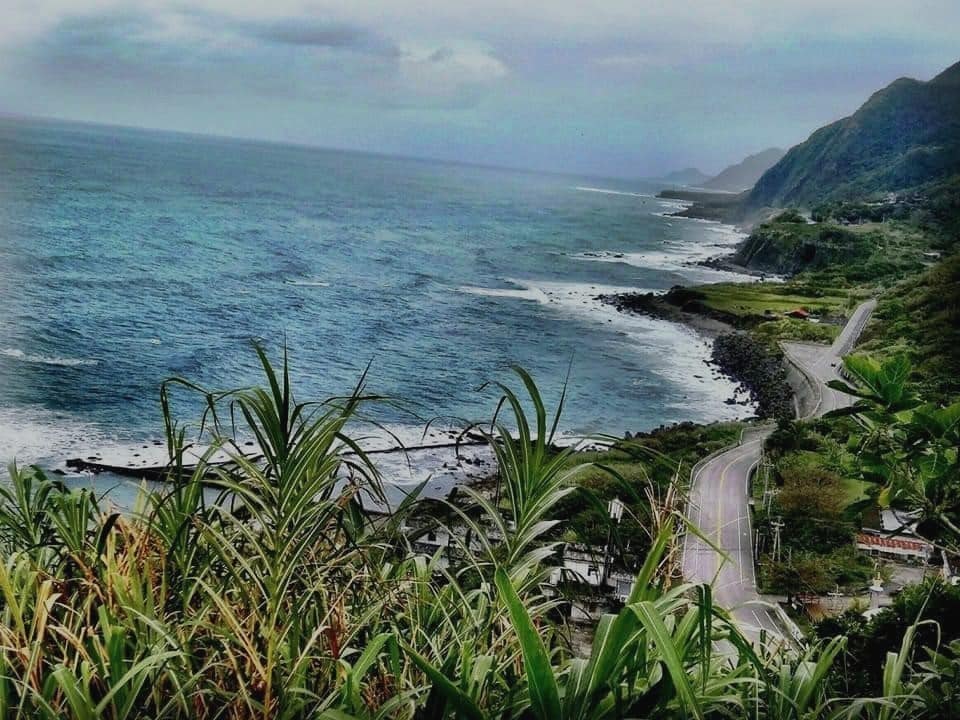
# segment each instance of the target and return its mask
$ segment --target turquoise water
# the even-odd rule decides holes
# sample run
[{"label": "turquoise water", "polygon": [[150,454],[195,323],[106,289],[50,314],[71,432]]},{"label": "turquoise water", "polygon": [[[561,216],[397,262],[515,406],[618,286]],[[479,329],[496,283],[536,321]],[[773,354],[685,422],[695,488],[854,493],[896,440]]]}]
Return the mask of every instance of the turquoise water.
[{"label": "turquoise water", "polygon": [[507,364],[518,362],[533,372],[548,398],[556,399],[572,360],[564,430],[575,433],[636,431],[679,420],[715,420],[745,412],[722,403],[733,388],[702,365],[708,349],[702,339],[670,324],[618,315],[592,298],[610,288],[664,289],[679,283],[724,277],[689,261],[715,254],[739,239],[728,227],[664,216],[673,206],[650,195],[657,189],[637,182],[549,175],[259,143],[94,126],[2,119],[0,129],[0,458],[52,462],[110,443],[142,441],[160,435],[158,384],[175,374],[214,388],[239,386],[259,379],[250,342],[255,337],[276,352],[286,341],[301,399],[349,390],[370,362],[369,389],[402,402],[376,409],[379,419],[400,427],[438,416],[478,419],[490,415],[494,395],[476,388],[486,380],[508,378]]}]

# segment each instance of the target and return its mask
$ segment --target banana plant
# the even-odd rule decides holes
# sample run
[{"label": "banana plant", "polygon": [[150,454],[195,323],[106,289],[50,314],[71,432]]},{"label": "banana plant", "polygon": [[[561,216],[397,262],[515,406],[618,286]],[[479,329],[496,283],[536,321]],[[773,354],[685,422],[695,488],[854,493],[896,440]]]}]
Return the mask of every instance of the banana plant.
[{"label": "banana plant", "polygon": [[932,403],[921,404],[918,396],[908,381],[911,369],[910,363],[902,355],[880,362],[866,356],[855,355],[844,358],[845,365],[857,382],[857,388],[835,380],[830,386],[862,399],[848,411],[865,419],[868,430],[859,438],[858,451],[861,471],[864,477],[883,485],[878,497],[879,505],[918,513],[920,521],[926,523],[939,541],[951,546],[960,545],[960,402],[942,408]]},{"label": "banana plant", "polygon": [[832,388],[861,399],[863,403],[858,403],[858,410],[868,410],[873,417],[891,416],[911,410],[920,404],[919,396],[909,382],[912,366],[907,356],[899,355],[880,361],[868,355],[854,354],[843,357],[843,363],[847,373],[853,378],[854,386],[839,380],[830,381],[828,385]]}]

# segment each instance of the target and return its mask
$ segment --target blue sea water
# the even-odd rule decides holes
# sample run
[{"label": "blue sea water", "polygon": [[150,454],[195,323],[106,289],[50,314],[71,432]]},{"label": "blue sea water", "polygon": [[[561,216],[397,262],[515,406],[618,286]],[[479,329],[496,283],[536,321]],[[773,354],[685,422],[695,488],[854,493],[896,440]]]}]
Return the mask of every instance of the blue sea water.
[{"label": "blue sea water", "polygon": [[189,135],[8,118],[0,120],[0,459],[54,463],[109,442],[146,440],[161,435],[158,385],[174,374],[219,390],[259,380],[251,339],[260,339],[275,355],[286,342],[301,400],[349,391],[369,363],[368,388],[402,402],[375,408],[378,418],[399,427],[442,415],[482,420],[492,412],[495,394],[477,387],[491,379],[509,380],[508,364],[517,362],[532,371],[549,400],[555,401],[571,367],[563,429],[572,433],[636,431],[680,420],[708,421],[745,414],[745,409],[723,404],[733,387],[702,364],[710,349],[695,333],[660,321],[622,316],[593,300],[597,293],[616,288],[655,290],[724,276],[690,262],[723,251],[740,238],[730,227],[665,216],[676,206],[651,196],[657,188],[636,182],[570,177]]}]

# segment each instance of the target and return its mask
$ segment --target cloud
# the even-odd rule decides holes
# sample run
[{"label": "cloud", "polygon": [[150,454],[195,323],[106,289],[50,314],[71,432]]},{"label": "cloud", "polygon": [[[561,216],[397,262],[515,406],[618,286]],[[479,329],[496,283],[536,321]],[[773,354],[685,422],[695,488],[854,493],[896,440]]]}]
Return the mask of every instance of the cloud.
[{"label": "cloud", "polygon": [[0,40],[30,37],[70,15],[114,12],[126,8],[163,14],[199,12],[263,26],[277,25],[278,36],[312,45],[311,31],[301,33],[297,26],[335,27],[376,29],[401,43],[413,41],[442,43],[444,38],[479,41],[491,46],[511,43],[539,44],[547,42],[567,46],[575,43],[633,39],[644,43],[666,40],[676,54],[701,43],[730,42],[744,46],[760,38],[831,35],[841,37],[894,35],[940,41],[950,41],[960,20],[960,5],[953,0],[847,0],[839,3],[834,0],[741,0],[735,3],[712,0],[676,0],[668,4],[655,0],[606,0],[601,3],[585,3],[580,0],[478,0],[469,3],[444,0],[394,0],[388,3],[372,0],[272,0],[268,3],[258,0],[159,0],[34,0],[6,3]]},{"label": "cloud", "polygon": [[245,94],[255,97],[347,102],[379,108],[466,108],[477,104],[485,89],[508,74],[507,66],[488,50],[473,43],[410,43],[402,46],[374,28],[314,18],[240,18],[193,8],[163,12],[122,9],[87,15],[67,15],[18,53],[24,72],[38,74],[48,86],[63,88],[84,85],[92,88],[129,87],[135,84],[176,95],[212,94],[216,95]]},{"label": "cloud", "polygon": [[817,126],[855,109],[872,91],[900,75],[927,77],[956,59],[955,29],[960,23],[960,4],[954,0],[802,0],[722,2],[715,0],[609,0],[591,4],[576,0],[480,0],[459,3],[448,0],[269,0],[15,0],[4,8],[0,29],[0,93],[6,110],[249,135],[417,154],[447,153],[451,158],[630,174],[654,174],[672,164],[723,165],[763,146],[796,142]]},{"label": "cloud", "polygon": [[399,88],[411,101],[440,100],[446,106],[470,104],[475,99],[478,91],[500,80],[510,73],[505,63],[488,51],[474,47],[455,48],[444,46],[436,49],[407,48],[401,53],[398,71]]},{"label": "cloud", "polygon": [[308,18],[304,19],[290,19],[236,22],[231,26],[238,32],[257,39],[276,44],[352,51],[392,57],[398,56],[399,51],[394,43],[373,31],[357,26],[334,22],[325,22]]}]

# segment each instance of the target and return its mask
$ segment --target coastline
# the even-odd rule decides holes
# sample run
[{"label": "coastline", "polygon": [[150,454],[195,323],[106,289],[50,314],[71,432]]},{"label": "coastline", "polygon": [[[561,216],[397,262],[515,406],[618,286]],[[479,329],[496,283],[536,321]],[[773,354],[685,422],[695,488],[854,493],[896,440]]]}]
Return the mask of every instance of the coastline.
[{"label": "coastline", "polygon": [[741,198],[741,194],[691,190],[676,190],[664,189],[656,197],[663,199],[683,202],[687,205],[680,210],[670,214],[675,217],[706,220],[733,225],[732,220],[737,219],[734,215]]},{"label": "coastline", "polygon": [[[766,419],[791,416],[794,403],[794,390],[789,380],[782,352],[765,346],[752,337],[747,331],[752,324],[740,317],[710,308],[702,302],[702,295],[685,286],[677,285],[664,292],[631,292],[597,295],[595,299],[614,308],[621,313],[634,314],[685,326],[710,343],[711,357],[706,363],[710,368],[737,384],[734,395],[724,400],[726,404],[753,405],[757,418]],[[736,250],[728,254],[696,262],[701,266],[738,273],[761,281],[768,278],[768,274],[749,270],[730,261],[736,254]],[[703,221],[719,222],[723,225],[731,224],[702,214],[687,213],[695,204],[673,215]],[[739,232],[744,229],[730,225]],[[667,198],[681,200],[687,198]]]},{"label": "coastline", "polygon": [[[707,343],[697,341],[705,338],[711,342],[733,329],[726,321],[674,307],[658,299],[659,311],[647,313],[648,317],[669,322],[674,327],[688,329],[683,333],[668,329],[669,334],[678,336],[666,345],[666,353],[682,361],[671,368],[674,374],[686,374],[692,384],[716,398],[717,412],[723,412],[723,404],[742,407],[748,412],[730,416],[741,420],[749,411],[750,402],[731,373],[723,373],[711,362]],[[391,479],[388,484],[400,494],[426,480],[429,496],[445,497],[458,486],[471,486],[489,481],[489,457],[463,457],[444,448],[424,448],[409,452],[399,449],[394,452],[378,454],[378,462],[382,475]],[[579,289],[569,283],[509,281],[513,288],[459,288],[462,292],[535,301],[558,310],[592,316],[599,308],[599,322],[617,324],[615,304],[597,297],[596,292],[617,293],[621,288],[581,283]],[[59,459],[81,457],[95,463],[101,459],[129,470],[153,464],[149,459],[151,452],[143,447],[143,442],[153,447],[154,439],[129,442],[103,439],[94,441],[92,449],[85,441],[83,450],[72,447],[69,453],[59,454]],[[128,497],[113,496],[123,505],[133,496],[137,481],[104,473],[98,482],[91,473],[71,470],[63,477],[71,483],[90,485],[102,490],[104,485],[129,487]],[[741,233],[735,226],[713,220],[692,219],[697,224],[703,223],[702,240],[690,246],[695,250],[723,251],[721,243],[713,243],[713,236],[718,231]],[[710,424],[719,418],[701,417],[689,409],[696,406],[693,400],[683,418],[667,417],[656,427],[670,426],[687,422]],[[690,255],[685,252],[675,255],[676,265],[709,267],[714,258],[704,260],[704,253]],[[627,257],[592,256],[585,252],[582,259],[592,261],[643,262]],[[623,423],[613,434],[651,430],[655,427]],[[723,382],[713,385],[711,376],[718,381],[722,374],[735,383]],[[626,326],[621,333],[627,336],[633,331]],[[64,467],[48,466],[53,472]]]},{"label": "coastline", "polygon": [[682,286],[676,286],[665,292],[635,292],[597,295],[596,299],[605,304],[614,307],[618,312],[633,313],[686,326],[712,340],[721,335],[737,330],[728,318],[712,313],[701,305],[697,310],[692,307],[694,300],[686,303],[671,301],[683,290]]},{"label": "coastline", "polygon": [[622,295],[598,296],[599,300],[616,308],[619,312],[640,314],[689,327],[711,344],[711,359],[705,362],[710,368],[737,384],[734,395],[724,400],[727,405],[754,405],[756,418],[767,419],[788,416],[792,413],[794,391],[788,380],[782,353],[772,351],[758,342],[747,332],[707,309],[699,312],[672,304],[665,296],[652,293],[629,293]]}]

